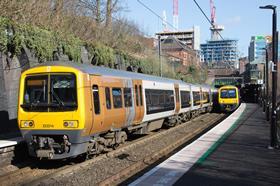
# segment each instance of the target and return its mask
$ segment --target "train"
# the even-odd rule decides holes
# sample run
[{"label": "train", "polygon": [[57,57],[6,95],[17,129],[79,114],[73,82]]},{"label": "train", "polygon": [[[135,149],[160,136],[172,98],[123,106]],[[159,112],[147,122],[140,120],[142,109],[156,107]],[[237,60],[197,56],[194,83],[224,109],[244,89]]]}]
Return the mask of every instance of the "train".
[{"label": "train", "polygon": [[239,89],[235,86],[230,85],[226,85],[219,88],[218,93],[218,101],[220,108],[221,111],[224,112],[231,112],[237,109],[240,103]]},{"label": "train", "polygon": [[213,95],[218,91],[207,85],[190,84],[183,81],[130,72],[95,66],[70,62],[58,62],[48,62],[29,69],[23,72],[21,76],[20,83],[18,105],[18,124],[22,135],[27,144],[29,155],[40,159],[62,159],[80,156],[80,155],[93,156],[115,147],[123,143],[127,140],[127,136],[132,134],[146,134],[154,130],[162,128],[164,126],[170,127],[185,122],[202,113],[210,112],[213,107]]}]

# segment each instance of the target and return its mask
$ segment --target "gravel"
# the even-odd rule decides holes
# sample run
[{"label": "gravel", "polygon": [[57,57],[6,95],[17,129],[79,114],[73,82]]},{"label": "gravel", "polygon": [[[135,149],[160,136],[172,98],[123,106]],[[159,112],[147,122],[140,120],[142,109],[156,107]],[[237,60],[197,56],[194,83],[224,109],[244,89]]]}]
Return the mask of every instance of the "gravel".
[{"label": "gravel", "polygon": [[109,153],[105,156],[93,162],[72,171],[62,174],[59,172],[56,173],[50,178],[45,179],[38,182],[34,182],[31,184],[40,185],[96,185],[107,178],[112,176],[124,169],[147,157],[151,156],[162,149],[182,138],[187,134],[191,132],[200,127],[206,128],[209,127],[209,123],[206,123],[214,119],[218,120],[222,115],[213,113],[203,115],[187,123],[160,133],[160,134],[153,137],[146,136],[148,140],[142,140],[135,144],[133,144],[117,153]]}]

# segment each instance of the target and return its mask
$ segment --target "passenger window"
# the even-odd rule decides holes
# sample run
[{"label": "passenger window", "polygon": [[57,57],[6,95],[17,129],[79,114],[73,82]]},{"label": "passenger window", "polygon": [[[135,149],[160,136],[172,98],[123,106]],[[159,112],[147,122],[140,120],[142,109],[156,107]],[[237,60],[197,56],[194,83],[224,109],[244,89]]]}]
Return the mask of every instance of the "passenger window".
[{"label": "passenger window", "polygon": [[124,88],[124,99],[125,107],[132,107],[132,101],[131,88]]},{"label": "passenger window", "polygon": [[[145,89],[146,101],[147,99],[146,106],[146,110],[147,114],[151,114],[168,111],[173,110],[175,106],[174,101],[174,94],[172,90],[163,90],[149,89]],[[161,96],[163,99],[160,101]]]},{"label": "passenger window", "polygon": [[122,108],[122,93],[121,88],[113,88],[112,91],[113,98],[113,102],[114,108]]},{"label": "passenger window", "polygon": [[106,87],[105,90],[106,103],[106,107],[107,109],[111,109],[111,105],[110,92],[110,88],[108,87]]},{"label": "passenger window", "polygon": [[140,105],[143,106],[142,93],[142,87],[141,84],[139,88],[140,94]]},{"label": "passenger window", "polygon": [[138,93],[138,88],[136,84],[135,87],[135,93],[136,105],[139,106]]},{"label": "passenger window", "polygon": [[93,85],[92,90],[93,94],[94,108],[95,114],[100,114],[100,105],[99,96],[99,92],[98,85]]}]

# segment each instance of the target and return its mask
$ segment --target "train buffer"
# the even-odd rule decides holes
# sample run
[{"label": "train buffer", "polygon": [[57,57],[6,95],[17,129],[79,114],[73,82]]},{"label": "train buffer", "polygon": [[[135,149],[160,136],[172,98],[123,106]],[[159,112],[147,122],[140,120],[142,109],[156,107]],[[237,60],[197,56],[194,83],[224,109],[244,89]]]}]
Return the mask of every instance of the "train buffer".
[{"label": "train buffer", "polygon": [[280,181],[280,149],[268,149],[270,142],[270,128],[269,124],[265,119],[265,115],[257,104],[248,104],[242,103],[240,107],[226,119],[218,125],[178,152],[140,177],[129,185],[137,185],[279,185]]}]

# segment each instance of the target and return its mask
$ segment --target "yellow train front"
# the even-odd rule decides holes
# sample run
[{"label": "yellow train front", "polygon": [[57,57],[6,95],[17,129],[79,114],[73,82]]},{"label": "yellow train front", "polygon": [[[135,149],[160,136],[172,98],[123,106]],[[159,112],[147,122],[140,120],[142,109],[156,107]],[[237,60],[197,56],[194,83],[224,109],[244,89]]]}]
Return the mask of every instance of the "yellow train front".
[{"label": "yellow train front", "polygon": [[18,113],[18,121],[21,132],[28,145],[29,155],[36,157],[54,159],[58,159],[77,155],[86,151],[87,147],[85,142],[89,141],[87,127],[83,126],[87,123],[87,114],[85,111],[87,100],[83,97],[86,97],[85,90],[88,87],[84,83],[83,79],[87,77],[75,68],[59,66],[42,66],[27,70],[22,74],[20,82],[19,104]]},{"label": "yellow train front", "polygon": [[223,86],[219,88],[218,95],[219,95],[218,100],[220,107],[221,111],[224,112],[229,112],[233,111],[238,107],[240,102],[239,95],[239,91],[237,87],[228,85],[230,86]]}]

